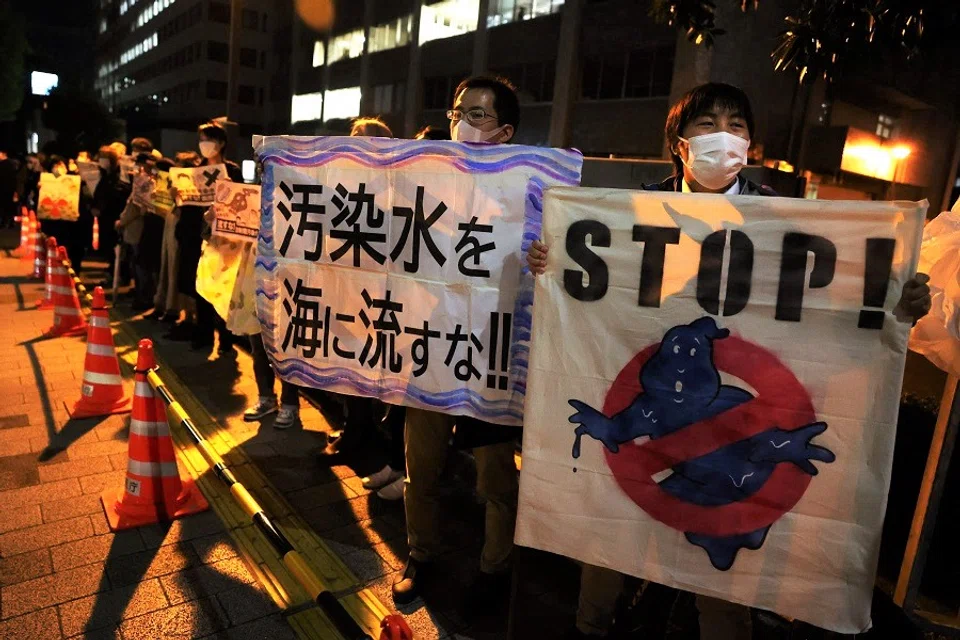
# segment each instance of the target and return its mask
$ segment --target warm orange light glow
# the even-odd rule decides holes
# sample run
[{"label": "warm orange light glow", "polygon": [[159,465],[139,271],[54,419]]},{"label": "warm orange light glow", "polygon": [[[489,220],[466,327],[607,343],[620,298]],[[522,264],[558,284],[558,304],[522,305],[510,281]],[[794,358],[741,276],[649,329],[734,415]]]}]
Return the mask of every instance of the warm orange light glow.
[{"label": "warm orange light glow", "polygon": [[911,153],[910,147],[905,146],[901,145],[893,148],[890,153],[895,159],[899,160],[903,160],[907,158]]}]

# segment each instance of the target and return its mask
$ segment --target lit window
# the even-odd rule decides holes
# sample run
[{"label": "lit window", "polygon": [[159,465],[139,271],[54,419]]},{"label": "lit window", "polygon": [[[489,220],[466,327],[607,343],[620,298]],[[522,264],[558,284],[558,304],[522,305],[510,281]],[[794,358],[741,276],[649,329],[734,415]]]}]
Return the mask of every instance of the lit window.
[{"label": "lit window", "polygon": [[33,95],[49,95],[51,91],[58,86],[58,75],[34,70],[31,74],[31,87]]},{"label": "lit window", "polygon": [[100,20],[99,29],[99,33],[103,34],[107,31],[107,27],[108,27],[106,19],[102,19]]},{"label": "lit window", "polygon": [[884,114],[879,114],[876,131],[876,135],[884,139],[888,139],[891,137],[895,123],[895,119]]},{"label": "lit window", "polygon": [[493,27],[512,22],[531,19],[559,12],[563,8],[564,0],[491,0],[487,21],[488,27]]},{"label": "lit window", "polygon": [[430,41],[452,37],[474,31],[477,27],[477,20],[479,9],[479,0],[445,0],[439,3],[422,6],[419,39],[421,45]]},{"label": "lit window", "polygon": [[251,183],[255,180],[256,174],[256,163],[252,160],[243,160],[242,165],[242,175],[244,182]]},{"label": "lit window", "polygon": [[387,84],[385,85],[378,85],[373,88],[374,93],[373,108],[374,113],[379,114],[390,113],[393,109],[393,84]]},{"label": "lit window", "polygon": [[331,39],[329,57],[329,62],[333,63],[343,59],[347,59],[360,57],[363,53],[364,39],[364,31],[360,29],[348,33],[337,36]]},{"label": "lit window", "polygon": [[325,47],[323,41],[317,40],[314,45],[312,63],[313,68],[324,66],[325,62]]},{"label": "lit window", "polygon": [[306,121],[318,120],[322,117],[323,107],[323,92],[306,94],[293,95],[291,102],[291,123]]},{"label": "lit window", "polygon": [[371,53],[409,45],[413,19],[412,15],[408,15],[389,22],[375,26],[370,29],[370,41],[368,49]]},{"label": "lit window", "polygon": [[351,118],[359,116],[360,111],[361,93],[360,87],[347,88],[329,91],[325,92],[325,101],[324,120]]}]

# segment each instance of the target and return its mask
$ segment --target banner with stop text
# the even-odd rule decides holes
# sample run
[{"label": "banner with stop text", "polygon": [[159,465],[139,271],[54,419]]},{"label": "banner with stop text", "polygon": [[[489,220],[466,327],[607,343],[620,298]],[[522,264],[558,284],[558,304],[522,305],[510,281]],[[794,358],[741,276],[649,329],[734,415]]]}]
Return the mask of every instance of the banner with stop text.
[{"label": "banner with stop text", "polygon": [[892,457],[909,325],[893,313],[905,283],[915,274],[926,203],[848,202],[591,189],[553,189],[545,196],[542,240],[549,246],[547,272],[537,279],[524,435],[517,543],[697,593],[772,611],[838,632],[855,633],[867,630]]},{"label": "banner with stop text", "polygon": [[471,145],[449,142],[351,138],[257,137],[254,145],[262,165],[262,207],[257,264],[257,301],[264,342],[280,377],[298,384],[350,394],[377,397],[387,402],[477,418],[499,424],[522,424],[533,283],[522,254],[539,232],[543,190],[549,186],[578,185],[583,158],[578,152],[508,145]]}]

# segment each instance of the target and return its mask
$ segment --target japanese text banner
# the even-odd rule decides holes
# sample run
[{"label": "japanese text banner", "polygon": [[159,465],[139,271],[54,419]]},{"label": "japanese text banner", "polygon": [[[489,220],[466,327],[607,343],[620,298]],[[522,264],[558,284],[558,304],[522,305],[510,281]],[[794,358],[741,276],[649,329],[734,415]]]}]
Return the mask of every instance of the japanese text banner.
[{"label": "japanese text banner", "polygon": [[262,212],[257,264],[258,308],[265,344],[281,377],[299,384],[351,394],[373,396],[391,402],[517,426],[522,420],[533,282],[522,257],[527,245],[539,232],[541,201],[544,187],[579,184],[582,157],[578,152],[515,146],[467,145],[449,142],[345,138],[266,137],[254,140],[263,167]]},{"label": "japanese text banner", "polygon": [[550,248],[547,272],[537,278],[516,542],[696,593],[773,611],[842,633],[858,633],[869,627],[871,599],[890,474],[909,323],[900,323],[892,313],[905,283],[915,271],[926,203],[842,202],[585,189],[551,189],[545,196],[543,238]]}]

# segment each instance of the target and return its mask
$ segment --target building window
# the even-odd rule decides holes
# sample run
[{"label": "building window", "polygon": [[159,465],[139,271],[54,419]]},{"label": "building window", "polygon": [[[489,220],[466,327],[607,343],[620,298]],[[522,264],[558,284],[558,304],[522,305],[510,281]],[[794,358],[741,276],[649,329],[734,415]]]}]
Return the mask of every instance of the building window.
[{"label": "building window", "polygon": [[361,97],[361,92],[360,87],[347,88],[327,91],[324,98],[325,103],[324,120],[341,119],[351,118],[359,116]]},{"label": "building window", "polygon": [[238,103],[245,105],[253,105],[255,101],[256,92],[254,87],[247,85],[240,85],[238,89]]},{"label": "building window", "polygon": [[325,63],[325,43],[317,39],[314,43],[312,62],[312,66],[315,68],[323,66]]},{"label": "building window", "polygon": [[291,101],[291,124],[303,121],[310,121],[319,120],[323,114],[323,92],[306,94],[293,95]]},{"label": "building window", "polygon": [[333,37],[330,42],[329,63],[333,63],[343,59],[347,59],[356,58],[362,55],[364,43],[364,32],[362,28],[351,32]]},{"label": "building window", "polygon": [[227,96],[227,83],[225,82],[208,80],[206,83],[206,98],[212,100],[226,100]]},{"label": "building window", "polygon": [[421,45],[430,41],[452,37],[474,31],[477,27],[477,20],[479,9],[479,0],[446,0],[432,5],[423,5],[421,13],[420,31],[418,40]]},{"label": "building window", "polygon": [[562,10],[564,0],[491,0],[487,20],[488,27],[494,27],[512,22],[527,20],[556,13]]},{"label": "building window", "polygon": [[876,135],[884,139],[889,139],[892,135],[895,122],[894,118],[891,117],[884,114],[879,114],[876,130]]},{"label": "building window", "polygon": [[229,48],[226,43],[213,41],[207,41],[207,59],[213,61],[227,63],[229,59]]},{"label": "building window", "polygon": [[248,9],[243,9],[241,18],[242,26],[244,29],[256,31],[258,29],[259,21],[259,17],[256,11]]},{"label": "building window", "polygon": [[637,49],[625,54],[584,58],[581,67],[581,98],[589,100],[611,100],[627,98],[638,98],[669,96],[675,51],[673,44],[663,47],[655,48]]},{"label": "building window", "polygon": [[446,76],[426,77],[423,82],[424,98],[423,109],[447,109],[452,103],[452,90],[450,77]]},{"label": "building window", "polygon": [[492,70],[495,74],[504,77],[517,87],[518,97],[523,103],[536,102],[551,102],[553,97],[556,62],[552,60],[543,62],[530,63]]},{"label": "building window", "polygon": [[373,88],[374,93],[373,108],[374,113],[378,114],[391,113],[394,107],[393,96],[393,90],[394,88],[392,84],[378,85]]},{"label": "building window", "polygon": [[239,63],[242,66],[252,68],[256,68],[258,58],[256,49],[242,47],[240,50]]},{"label": "building window", "polygon": [[409,45],[412,28],[413,16],[408,15],[386,23],[375,26],[370,29],[370,40],[368,49],[371,53]]},{"label": "building window", "polygon": [[215,1],[210,1],[208,12],[208,17],[211,21],[229,25],[230,19],[230,7],[227,3]]}]

